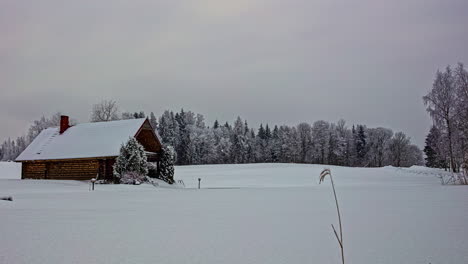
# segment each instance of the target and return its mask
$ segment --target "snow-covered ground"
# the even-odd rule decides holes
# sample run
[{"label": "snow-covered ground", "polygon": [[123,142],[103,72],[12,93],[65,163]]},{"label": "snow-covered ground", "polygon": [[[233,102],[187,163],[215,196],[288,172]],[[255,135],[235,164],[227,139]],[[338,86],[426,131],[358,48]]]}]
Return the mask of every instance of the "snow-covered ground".
[{"label": "snow-covered ground", "polygon": [[[0,201],[0,263],[237,263],[340,263],[338,247],[329,224],[336,223],[336,214],[329,178],[323,185],[318,185],[318,175],[323,165],[274,164],[224,165],[176,167],[176,175],[186,183],[186,189],[156,188],[152,186],[97,185],[95,192],[88,191],[88,183],[73,181],[20,180],[19,164],[0,162],[0,196],[13,196],[13,202]],[[443,171],[418,167],[403,169],[389,167],[376,169],[335,167],[331,166],[342,210],[344,225],[344,244],[347,263],[371,264],[382,263],[433,263],[468,263],[468,189],[464,186],[441,186],[436,176]],[[198,178],[202,179],[202,190],[197,190]]]},{"label": "snow-covered ground", "polygon": [[5,179],[20,179],[21,177],[21,164],[13,162],[1,162],[0,160],[0,180]]}]

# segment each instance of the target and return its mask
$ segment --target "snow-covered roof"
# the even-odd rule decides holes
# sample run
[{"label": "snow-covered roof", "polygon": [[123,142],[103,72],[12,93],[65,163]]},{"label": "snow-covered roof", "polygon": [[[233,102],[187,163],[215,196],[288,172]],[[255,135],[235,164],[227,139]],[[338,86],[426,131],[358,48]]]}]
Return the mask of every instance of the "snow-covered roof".
[{"label": "snow-covered roof", "polygon": [[61,159],[65,159],[88,158],[118,156],[120,150],[121,144],[127,142],[129,138],[135,136],[144,123],[146,119],[132,119],[106,122],[86,123],[78,124],[67,129],[63,134],[59,134],[59,127],[44,129],[23,152],[17,157],[16,161],[40,160]]}]

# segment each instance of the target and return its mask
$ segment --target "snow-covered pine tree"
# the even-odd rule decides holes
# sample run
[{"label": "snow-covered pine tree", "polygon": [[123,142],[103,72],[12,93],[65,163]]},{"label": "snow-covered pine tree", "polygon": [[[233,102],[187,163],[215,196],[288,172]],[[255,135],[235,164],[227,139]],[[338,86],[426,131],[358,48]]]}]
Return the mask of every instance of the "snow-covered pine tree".
[{"label": "snow-covered pine tree", "polygon": [[192,144],[190,136],[192,128],[193,114],[192,112],[186,112],[182,109],[180,113],[176,113],[175,118],[177,122],[179,128],[178,139],[178,144],[174,147],[177,154],[177,164],[183,165],[187,165],[191,164],[191,154],[190,150]]},{"label": "snow-covered pine tree", "polygon": [[174,172],[175,156],[175,152],[172,146],[163,146],[161,159],[160,164],[160,168],[158,178],[170,184],[174,184]]},{"label": "snow-covered pine tree", "polygon": [[157,120],[153,112],[152,113],[151,111],[149,120],[150,124],[154,130],[157,130],[158,125]]},{"label": "snow-covered pine tree", "polygon": [[245,136],[246,140],[246,156],[245,161],[246,163],[250,163],[255,161],[255,131],[252,129],[250,129],[246,134]]},{"label": "snow-covered pine tree", "polygon": [[260,126],[258,130],[257,137],[261,139],[266,139],[265,130],[262,123],[261,125],[260,123]]},{"label": "snow-covered pine tree", "polygon": [[267,156],[269,156],[269,154],[267,142],[266,131],[263,126],[261,123],[255,138],[255,151],[254,149],[255,162],[264,162],[267,160]]},{"label": "snow-covered pine tree", "polygon": [[244,122],[244,135],[247,136],[247,135],[250,131],[247,121],[246,119]]},{"label": "snow-covered pine tree", "polygon": [[270,152],[271,150],[271,161],[274,162],[279,162],[280,158],[281,150],[281,144],[279,132],[279,129],[277,125],[275,125],[272,133],[272,137],[270,145],[271,145]]},{"label": "snow-covered pine tree", "polygon": [[134,137],[130,137],[126,144],[122,144],[120,151],[120,155],[116,159],[113,170],[113,173],[117,183],[132,184],[136,183],[136,181],[144,181],[145,177],[148,173],[148,166],[144,148]]},{"label": "snow-covered pine tree", "polygon": [[270,140],[272,136],[272,134],[268,124],[266,124],[265,131],[265,138],[266,140]]},{"label": "snow-covered pine tree", "polygon": [[158,131],[164,145],[170,145],[174,147],[176,147],[178,143],[179,139],[178,138],[178,134],[179,128],[177,123],[175,120],[174,113],[166,110],[163,114],[159,119]]},{"label": "snow-covered pine tree", "polygon": [[233,127],[231,139],[232,143],[230,151],[231,155],[231,159],[233,163],[243,163],[245,162],[247,147],[245,135],[245,129],[244,124],[241,118],[239,117],[238,117],[235,122]]},{"label": "snow-covered pine tree", "polygon": [[360,166],[367,165],[363,163],[365,163],[365,159],[367,151],[367,136],[365,131],[365,127],[363,125],[359,125],[358,124],[357,129],[355,136],[356,157],[357,161],[356,159],[357,164],[356,165]]}]

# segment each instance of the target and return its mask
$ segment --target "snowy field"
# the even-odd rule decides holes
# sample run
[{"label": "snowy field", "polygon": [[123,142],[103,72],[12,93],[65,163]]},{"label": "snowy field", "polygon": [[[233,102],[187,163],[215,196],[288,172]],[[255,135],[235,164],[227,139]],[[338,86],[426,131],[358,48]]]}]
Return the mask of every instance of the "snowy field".
[{"label": "snowy field", "polygon": [[[185,181],[186,189],[156,188],[150,185],[133,186],[113,185],[98,185],[95,192],[90,192],[86,182],[65,181],[20,180],[19,164],[0,162],[0,196],[13,195],[13,202],[0,201],[0,263],[205,263],[269,263],[340,263],[339,251],[330,224],[336,222],[336,213],[329,178],[322,185],[318,185],[318,175],[323,166],[313,165],[279,164],[225,165],[176,167],[176,177]],[[331,167],[343,213],[346,262],[359,264],[396,263],[429,264],[448,263],[461,264],[468,263],[468,189],[464,186],[441,186],[436,176],[443,171],[417,167],[402,169],[389,167],[376,169]],[[202,179],[202,190],[196,189],[198,178]]]}]

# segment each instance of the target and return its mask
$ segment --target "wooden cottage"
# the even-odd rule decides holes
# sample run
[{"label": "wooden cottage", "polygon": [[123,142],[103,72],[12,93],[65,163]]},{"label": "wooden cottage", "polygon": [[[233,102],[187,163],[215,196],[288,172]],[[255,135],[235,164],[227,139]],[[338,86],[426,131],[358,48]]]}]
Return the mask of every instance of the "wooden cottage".
[{"label": "wooden cottage", "polygon": [[119,154],[121,145],[128,141],[129,137],[135,137],[140,144],[144,147],[149,161],[158,162],[160,153],[162,148],[160,139],[151,126],[148,119],[132,119],[106,122],[86,123],[70,126],[68,116],[61,116],[60,127],[44,129],[18,157],[16,161],[22,163],[22,179],[49,179],[72,180],[89,180],[93,178],[113,181],[113,167],[116,158]]}]

